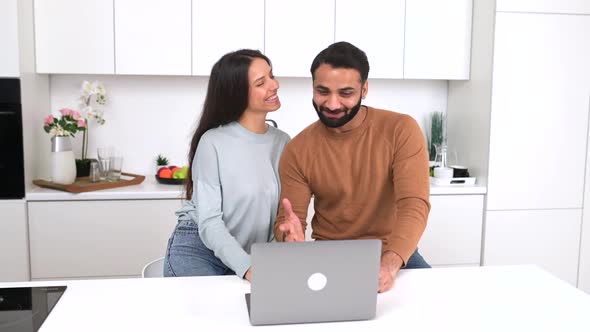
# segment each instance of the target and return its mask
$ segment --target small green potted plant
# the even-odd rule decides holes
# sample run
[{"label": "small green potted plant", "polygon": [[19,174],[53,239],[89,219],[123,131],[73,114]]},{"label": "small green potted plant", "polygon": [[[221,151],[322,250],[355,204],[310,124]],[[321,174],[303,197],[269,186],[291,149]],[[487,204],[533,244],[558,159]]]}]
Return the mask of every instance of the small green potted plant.
[{"label": "small green potted plant", "polygon": [[446,143],[446,120],[444,112],[433,112],[430,114],[429,125],[429,131],[427,131],[427,139],[428,149],[430,164],[430,176],[434,176],[434,167],[440,166],[435,159],[437,155],[437,149],[440,150],[442,145]]},{"label": "small green potted plant", "polygon": [[156,159],[156,173],[162,167],[167,166],[169,165],[169,161],[166,157],[159,153]]}]

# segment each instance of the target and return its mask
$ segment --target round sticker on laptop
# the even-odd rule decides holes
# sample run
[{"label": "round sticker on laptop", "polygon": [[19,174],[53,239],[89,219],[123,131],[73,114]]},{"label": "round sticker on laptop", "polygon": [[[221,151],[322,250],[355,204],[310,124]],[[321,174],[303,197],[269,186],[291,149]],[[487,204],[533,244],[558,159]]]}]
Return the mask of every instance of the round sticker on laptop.
[{"label": "round sticker on laptop", "polygon": [[311,290],[316,291],[322,290],[326,286],[327,282],[327,279],[325,275],[321,273],[314,273],[309,277],[307,282],[308,286]]}]

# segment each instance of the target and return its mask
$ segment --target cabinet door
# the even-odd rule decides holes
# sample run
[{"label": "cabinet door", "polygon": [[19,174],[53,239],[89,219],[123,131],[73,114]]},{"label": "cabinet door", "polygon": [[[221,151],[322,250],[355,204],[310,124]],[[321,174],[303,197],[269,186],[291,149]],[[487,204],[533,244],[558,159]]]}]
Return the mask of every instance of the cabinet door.
[{"label": "cabinet door", "polygon": [[480,265],[483,210],[483,195],[441,195],[430,197],[431,209],[426,229],[419,244],[419,251],[428,263],[434,266],[447,265]]},{"label": "cabinet door", "polygon": [[451,0],[447,1],[431,0],[406,0],[405,52],[404,69],[404,79],[469,79],[471,40],[472,8],[472,0]]},{"label": "cabinet door", "polygon": [[488,194],[488,210],[572,208],[581,208],[584,182],[590,91],[590,17],[570,15],[545,15],[514,13],[497,13],[496,21],[490,136]]},{"label": "cabinet door", "polygon": [[496,5],[496,10],[499,11],[526,12],[551,13],[585,14],[590,14],[590,1],[586,0],[561,0],[557,1],[553,0],[497,0]]},{"label": "cabinet door", "polygon": [[[405,10],[405,0],[382,1],[372,0],[366,1],[361,5],[356,0],[336,0],[335,41],[348,41],[361,49],[368,55],[370,66],[369,78],[382,78],[399,79],[403,78],[403,70]],[[360,20],[362,20],[362,24],[354,24]],[[362,18],[371,18],[365,20]]]},{"label": "cabinet door", "polygon": [[114,74],[114,46],[113,23],[113,0],[35,0],[35,21],[36,69],[37,73],[79,73]]},{"label": "cabinet door", "polygon": [[5,200],[0,202],[0,242],[2,245],[2,250],[0,250],[0,282],[17,281],[29,281],[29,259],[27,235],[26,202],[23,200]]},{"label": "cabinet door", "polygon": [[191,0],[115,0],[115,20],[116,74],[171,75],[191,75]]},{"label": "cabinet door", "polygon": [[483,258],[483,265],[489,265],[532,264],[537,265],[575,286],[577,281],[581,216],[581,209],[568,210],[537,210],[515,211],[487,211],[486,218]]},{"label": "cabinet door", "polygon": [[[588,159],[590,156],[590,144],[587,149],[586,164],[584,200],[583,205],[584,205],[583,214],[580,247],[579,267],[578,284],[578,288],[590,294],[590,163]],[[589,140],[590,138],[590,132],[589,134]]]},{"label": "cabinet door", "polygon": [[581,243],[579,263],[579,268],[578,287],[584,291],[590,294],[590,216],[587,216],[588,213],[586,209],[585,209],[583,225],[581,239]]},{"label": "cabinet door", "polygon": [[[236,0],[220,0],[216,1],[204,0],[193,0],[192,4],[193,20],[192,30],[193,50],[193,75],[210,75],[211,69],[215,62],[223,55],[229,52],[244,48],[257,49],[264,53],[264,0],[252,0],[248,1]],[[220,19],[219,13],[223,13],[223,19]]]},{"label": "cabinet door", "polygon": [[92,277],[137,276],[141,274],[142,267],[151,260],[164,256],[168,239],[176,222],[175,212],[180,206],[180,200],[148,200],[122,201],[70,201],[48,202],[30,202],[28,206],[31,260],[31,279]]},{"label": "cabinet door", "polygon": [[0,53],[0,77],[20,77],[19,62],[19,51],[17,21],[18,14],[17,11],[17,0],[4,0],[0,2],[0,45],[2,45],[2,50]]},{"label": "cabinet door", "polygon": [[[296,1],[274,0],[266,0],[265,21],[265,48],[266,54],[273,63],[274,74],[278,76],[311,77],[310,71],[311,63],[317,54],[334,42],[334,22],[335,0],[300,0]],[[353,23],[358,26],[358,21]]]}]

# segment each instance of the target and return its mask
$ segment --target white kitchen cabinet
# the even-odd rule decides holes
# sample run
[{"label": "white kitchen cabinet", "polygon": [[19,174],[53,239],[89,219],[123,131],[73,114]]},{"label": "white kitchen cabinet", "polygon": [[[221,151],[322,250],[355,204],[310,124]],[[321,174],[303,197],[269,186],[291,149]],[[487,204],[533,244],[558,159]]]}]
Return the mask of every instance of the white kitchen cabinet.
[{"label": "white kitchen cabinet", "polygon": [[[370,64],[370,78],[380,78],[403,79],[404,49],[405,0],[378,1],[374,0],[366,1],[361,5],[356,0],[336,0],[335,37],[336,41],[347,41],[362,49],[368,56]],[[371,18],[362,21],[361,25],[355,24],[361,18]]]},{"label": "white kitchen cabinet", "polygon": [[[334,42],[334,22],[335,0],[300,0],[296,1],[274,0],[266,0],[265,21],[265,52],[272,62],[274,74],[278,76],[305,77],[311,77],[310,71],[311,63],[317,54]],[[357,22],[352,24],[358,25]]]},{"label": "white kitchen cabinet", "polygon": [[[484,194],[475,194],[473,195],[434,195],[430,196],[431,209],[427,226],[418,246],[421,254],[429,264],[435,267],[446,266],[480,266]],[[307,219],[306,240],[312,240],[311,220],[314,213],[312,200],[309,205]]]},{"label": "white kitchen cabinet", "polygon": [[0,2],[0,45],[2,45],[2,50],[0,53],[0,77],[20,77],[19,62],[19,50],[17,20],[17,0],[4,0]]},{"label": "white kitchen cabinet", "polygon": [[484,195],[434,195],[430,197],[431,209],[426,229],[419,244],[420,253],[431,266],[452,265],[480,265]]},{"label": "white kitchen cabinet", "polygon": [[[448,1],[430,0],[406,0],[404,79],[434,79],[465,80],[469,79],[471,42],[472,4],[472,0],[452,0]],[[379,39],[384,42],[383,38]]]},{"label": "white kitchen cabinet", "polygon": [[575,286],[577,282],[577,276],[581,219],[581,209],[555,209],[557,210],[487,211],[485,229],[485,237],[483,253],[483,265],[535,264]]},{"label": "white kitchen cabinet", "polygon": [[30,279],[29,270],[29,256],[27,236],[26,202],[23,200],[0,200],[0,242],[2,245],[2,250],[0,250],[0,282],[15,281],[27,281]]},{"label": "white kitchen cabinet", "polygon": [[253,0],[249,1],[235,0],[220,0],[216,1],[204,0],[192,0],[192,42],[193,75],[209,75],[214,64],[223,55],[231,51],[246,48],[258,50],[264,53],[264,0]]},{"label": "white kitchen cabinet", "polygon": [[[578,288],[590,294],[590,164],[587,160],[586,165],[586,172],[584,194],[584,204],[580,242],[579,272],[578,273]],[[590,156],[590,146],[589,144],[587,157]],[[589,137],[590,139],[590,132]]]},{"label": "white kitchen cabinet", "polygon": [[115,46],[116,74],[163,75],[191,75],[191,0],[115,0]]},{"label": "white kitchen cabinet", "polygon": [[590,216],[588,216],[589,211],[585,209],[583,223],[580,246],[579,268],[578,283],[578,287],[584,291],[590,294]]},{"label": "white kitchen cabinet", "polygon": [[114,74],[114,68],[113,0],[35,0],[35,34],[36,56],[36,72],[41,73],[74,73],[97,74]]},{"label": "white kitchen cabinet", "polygon": [[139,276],[142,268],[150,260],[164,256],[168,239],[176,222],[175,212],[181,205],[181,200],[127,200],[105,201],[66,201],[28,202],[31,263],[31,279]]},{"label": "white kitchen cabinet", "polygon": [[546,15],[515,13],[497,13],[496,24],[491,113],[488,195],[487,210],[574,208],[582,208],[587,145],[588,115],[590,104],[590,42],[590,17],[571,15]]},{"label": "white kitchen cabinet", "polygon": [[550,13],[583,14],[590,14],[590,1],[586,0],[558,0],[560,1],[552,0],[497,0],[496,11],[525,12]]}]

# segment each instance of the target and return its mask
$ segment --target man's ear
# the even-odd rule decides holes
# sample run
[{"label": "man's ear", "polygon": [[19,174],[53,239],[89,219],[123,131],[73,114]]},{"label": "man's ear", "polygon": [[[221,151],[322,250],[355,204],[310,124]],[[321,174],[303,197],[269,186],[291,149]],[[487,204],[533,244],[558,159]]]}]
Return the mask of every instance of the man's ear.
[{"label": "man's ear", "polygon": [[368,92],[368,81],[365,81],[362,87],[361,99],[365,99]]}]

